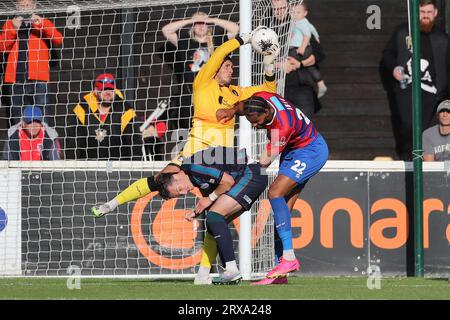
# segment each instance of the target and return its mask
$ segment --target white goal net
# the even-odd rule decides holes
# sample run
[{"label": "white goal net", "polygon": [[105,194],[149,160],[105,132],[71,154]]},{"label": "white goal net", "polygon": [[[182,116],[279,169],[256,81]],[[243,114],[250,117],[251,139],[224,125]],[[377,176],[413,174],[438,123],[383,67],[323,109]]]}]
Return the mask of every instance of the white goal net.
[{"label": "white goal net", "polygon": [[[184,220],[184,213],[195,206],[197,195],[164,202],[157,194],[152,194],[138,201],[124,205],[102,219],[94,220],[90,213],[91,206],[110,200],[134,181],[155,174],[181,149],[187,137],[192,113],[192,78],[216,46],[233,36],[233,23],[239,26],[239,0],[204,1],[200,0],[145,1],[99,0],[36,0],[35,16],[31,16],[12,0],[3,0],[0,4],[0,54],[2,82],[0,117],[0,170],[2,194],[0,198],[0,275],[51,276],[68,276],[68,271],[78,267],[83,276],[125,276],[192,277],[198,266],[205,232],[204,219],[191,223]],[[259,275],[273,266],[273,222],[269,203],[265,194],[252,209],[252,275]],[[291,24],[287,3],[282,0],[252,0],[252,26],[265,25],[275,29],[282,45],[280,61],[288,55],[287,41]],[[47,133],[39,141],[42,149],[50,148],[52,152],[26,153],[33,146],[22,144],[26,117],[40,117],[30,105],[40,109]],[[100,114],[95,99],[96,78],[104,73],[102,86],[114,85],[117,99],[111,104],[111,113],[105,117]],[[209,17],[206,46],[194,49],[191,38],[198,20],[198,11]],[[263,75],[261,55],[252,53],[252,84],[262,83]],[[264,133],[254,131],[252,155],[258,155],[265,141]],[[233,82],[238,84],[239,50],[232,54],[235,69]],[[279,94],[284,90],[284,73],[281,67],[276,74]],[[236,251],[239,237],[238,220],[232,227]],[[272,6],[275,2],[286,15],[278,19]],[[156,115],[143,133],[139,129],[151,115]],[[182,25],[176,23],[182,20],[190,20]],[[109,143],[108,148],[101,144],[105,141]],[[278,3],[286,3],[284,10]]]}]

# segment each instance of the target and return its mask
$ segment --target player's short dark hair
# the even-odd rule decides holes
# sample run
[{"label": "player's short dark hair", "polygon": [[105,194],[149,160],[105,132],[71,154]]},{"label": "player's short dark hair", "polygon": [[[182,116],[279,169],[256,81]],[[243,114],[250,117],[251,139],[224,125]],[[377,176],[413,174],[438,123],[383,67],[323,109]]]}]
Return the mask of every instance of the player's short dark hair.
[{"label": "player's short dark hair", "polygon": [[253,96],[244,102],[244,114],[247,115],[254,113],[256,113],[260,114],[265,113],[268,109],[269,107],[266,100],[264,98],[257,96]]},{"label": "player's short dark hair", "polygon": [[168,191],[168,187],[172,184],[173,180],[173,175],[176,173],[160,173],[155,179],[156,184],[156,188],[159,193],[159,194],[163,199],[167,200],[171,198],[170,192]]},{"label": "player's short dark hair", "polygon": [[420,7],[422,7],[428,5],[433,5],[436,9],[437,7],[437,5],[436,0],[420,0],[420,4],[419,2]]},{"label": "player's short dark hair", "polygon": [[222,65],[227,61],[229,61],[233,63],[233,61],[230,55],[226,56],[223,60]]}]

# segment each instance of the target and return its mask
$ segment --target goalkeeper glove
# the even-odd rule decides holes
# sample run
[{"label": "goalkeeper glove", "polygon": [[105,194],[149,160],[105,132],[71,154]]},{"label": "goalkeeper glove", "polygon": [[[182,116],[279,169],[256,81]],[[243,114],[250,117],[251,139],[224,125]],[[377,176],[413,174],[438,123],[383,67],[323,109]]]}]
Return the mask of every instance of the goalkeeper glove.
[{"label": "goalkeeper glove", "polygon": [[241,40],[242,38],[243,44],[243,45],[247,44],[251,41],[251,37],[252,37],[251,33],[244,33],[240,35]]},{"label": "goalkeeper glove", "polygon": [[259,30],[263,28],[267,28],[264,26],[258,26],[258,27],[254,29],[251,33],[244,33],[240,35],[240,37],[243,41],[243,45],[250,43],[251,40],[254,33]]},{"label": "goalkeeper glove", "polygon": [[271,47],[271,52],[265,55],[263,59],[264,69],[266,75],[271,76],[273,75],[274,71],[274,64],[275,60],[278,55],[280,51],[280,49],[278,45],[273,45],[272,49]]},{"label": "goalkeeper glove", "polygon": [[102,204],[104,205],[96,206],[95,206],[91,208],[91,212],[95,218],[99,218],[105,215],[106,214],[111,212],[111,208],[106,204]]},{"label": "goalkeeper glove", "polygon": [[99,218],[111,212],[116,209],[119,205],[119,204],[115,197],[114,199],[109,202],[106,203],[99,206],[95,206],[91,208],[91,212],[95,218]]}]

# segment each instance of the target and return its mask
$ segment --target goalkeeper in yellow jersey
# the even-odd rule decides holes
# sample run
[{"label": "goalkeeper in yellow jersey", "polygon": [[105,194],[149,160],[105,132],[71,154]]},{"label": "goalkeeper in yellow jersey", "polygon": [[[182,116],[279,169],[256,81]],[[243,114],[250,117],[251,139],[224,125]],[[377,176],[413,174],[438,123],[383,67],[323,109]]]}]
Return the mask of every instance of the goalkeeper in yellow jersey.
[{"label": "goalkeeper in yellow jersey", "polygon": [[[231,84],[233,72],[233,64],[229,54],[251,41],[252,34],[243,34],[224,43],[216,49],[208,61],[202,68],[194,79],[193,88],[193,103],[194,109],[193,124],[187,141],[180,155],[169,164],[162,172],[177,172],[182,161],[195,153],[211,146],[219,146],[232,147],[234,143],[234,117],[235,113],[242,115],[241,102],[249,98],[255,93],[261,91],[276,92],[276,84],[274,72],[274,61],[279,52],[279,48],[274,46],[264,58],[264,83],[258,86],[242,87]],[[116,209],[118,206],[145,196],[156,189],[155,176],[136,181],[112,200],[98,207],[92,207],[92,214],[98,218]],[[217,257],[217,247],[214,238],[207,234],[205,239],[202,257],[199,270],[194,282],[196,284],[211,284],[209,275],[211,267]]]}]

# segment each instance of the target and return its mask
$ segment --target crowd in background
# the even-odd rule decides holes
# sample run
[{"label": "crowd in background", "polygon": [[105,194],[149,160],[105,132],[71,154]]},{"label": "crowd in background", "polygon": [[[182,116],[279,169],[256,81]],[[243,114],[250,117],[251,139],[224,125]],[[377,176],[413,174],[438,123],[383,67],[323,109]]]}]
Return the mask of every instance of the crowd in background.
[{"label": "crowd in background", "polygon": [[[160,30],[166,41],[165,52],[176,52],[171,60],[179,89],[168,110],[158,119],[151,122],[145,130],[141,130],[142,121],[137,118],[136,111],[118,86],[114,74],[99,71],[92,83],[91,91],[80,94],[79,101],[72,101],[66,123],[66,136],[62,144],[55,129],[54,109],[48,102],[51,63],[54,48],[61,47],[64,40],[63,33],[55,27],[51,20],[35,13],[37,3],[33,0],[17,0],[17,15],[4,23],[0,36],[0,52],[6,54],[2,93],[10,97],[8,138],[3,145],[2,160],[49,160],[72,159],[107,160],[142,160],[148,146],[164,140],[168,131],[175,129],[190,129],[193,115],[192,98],[192,84],[197,73],[218,46],[239,33],[239,25],[231,21],[210,16],[201,10],[188,18],[168,23]],[[422,56],[421,66],[423,110],[422,114],[424,135],[424,161],[450,160],[450,105],[449,98],[450,53],[447,34],[438,28],[435,23],[438,12],[435,0],[421,0],[420,9]],[[280,40],[289,44],[288,58],[277,65],[286,71],[284,96],[309,117],[322,108],[320,100],[328,91],[319,65],[326,58],[317,29],[307,18],[309,8],[306,1],[299,5],[291,5],[288,0],[272,0],[271,12],[265,23],[279,34],[282,23],[293,19],[292,33]],[[383,52],[382,63],[385,87],[392,110],[392,124],[395,135],[398,158],[404,160],[412,160],[412,127],[411,50],[407,47],[408,25],[404,24],[396,29]]]},{"label": "crowd in background", "polygon": [[[436,128],[441,127],[436,137],[423,139],[425,155],[424,160],[439,159],[450,160],[449,114],[450,110],[446,101],[450,96],[450,60],[449,39],[447,34],[437,26],[438,8],[436,0],[420,0],[420,7],[421,68],[422,128],[426,130],[435,124],[437,116],[440,123]],[[413,150],[412,95],[412,59],[411,42],[408,23],[405,22],[395,29],[383,52],[382,58],[383,80],[392,111],[392,125],[396,142],[396,149],[399,159],[407,161],[412,160],[414,154],[418,154],[419,150]],[[431,149],[430,142],[436,147]]]}]

